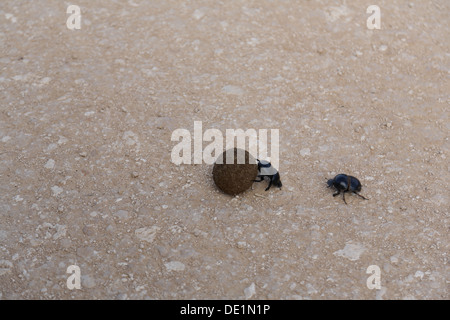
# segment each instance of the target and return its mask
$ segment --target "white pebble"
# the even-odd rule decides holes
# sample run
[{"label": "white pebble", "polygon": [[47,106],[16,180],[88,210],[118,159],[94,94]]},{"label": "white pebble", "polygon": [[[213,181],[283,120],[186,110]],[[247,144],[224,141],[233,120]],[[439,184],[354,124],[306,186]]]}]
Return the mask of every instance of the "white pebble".
[{"label": "white pebble", "polygon": [[165,263],[165,266],[168,271],[183,271],[185,269],[185,265],[181,262],[177,261],[173,261],[171,262]]},{"label": "white pebble", "polygon": [[41,84],[45,84],[44,85],[49,83],[51,80],[51,78],[49,77],[43,77],[45,78],[41,79]]},{"label": "white pebble", "polygon": [[12,21],[10,22],[15,23],[17,22],[17,18],[12,14],[10,13],[6,13],[5,16],[6,19]]},{"label": "white pebble", "polygon": [[51,186],[52,193],[53,191],[53,196],[57,196],[63,192],[63,189],[57,186],[53,186],[52,188]]},{"label": "white pebble", "polygon": [[300,150],[300,155],[303,157],[312,155],[311,154],[310,150],[309,148],[305,148]]},{"label": "white pebble", "polygon": [[55,161],[53,159],[49,159],[44,166],[47,169],[53,169],[55,164]]},{"label": "white pebble", "polygon": [[250,286],[244,289],[245,298],[248,299],[249,299],[255,294],[256,294],[255,288],[255,284],[253,282]]},{"label": "white pebble", "polygon": [[365,249],[362,245],[349,243],[345,245],[344,249],[339,250],[333,253],[334,255],[343,257],[348,259],[352,261],[354,261],[358,260],[361,255],[365,250]]},{"label": "white pebble", "polygon": [[394,256],[391,256],[390,259],[391,263],[395,265],[398,264],[399,260],[398,257]]},{"label": "white pebble", "polygon": [[417,277],[421,279],[421,281],[424,275],[425,274],[421,271],[417,271],[414,276],[414,277],[418,278]]},{"label": "white pebble", "polygon": [[95,279],[89,275],[82,275],[81,278],[81,286],[87,288],[94,288],[96,284],[96,283]]},{"label": "white pebble", "polygon": [[242,95],[244,93],[243,89],[237,86],[229,85],[222,87],[222,91],[228,94],[238,95]]},{"label": "white pebble", "polygon": [[124,210],[120,210],[116,212],[115,215],[117,217],[120,219],[128,219],[129,217],[128,211]]},{"label": "white pebble", "polygon": [[149,228],[143,227],[145,228],[140,228],[135,230],[135,234],[140,240],[145,241],[151,243],[155,239],[157,231],[161,229],[160,228],[156,226],[153,226]]},{"label": "white pebble", "polygon": [[193,17],[197,20],[199,20],[203,18],[205,14],[202,10],[198,9],[196,9],[193,14]]}]

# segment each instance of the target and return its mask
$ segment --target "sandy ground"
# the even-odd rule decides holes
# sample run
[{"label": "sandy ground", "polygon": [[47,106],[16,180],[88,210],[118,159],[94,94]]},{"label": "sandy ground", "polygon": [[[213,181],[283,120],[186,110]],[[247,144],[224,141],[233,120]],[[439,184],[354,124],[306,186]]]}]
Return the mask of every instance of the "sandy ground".
[{"label": "sandy ground", "polygon": [[[449,106],[450,38],[448,1],[228,1],[85,1],[21,1],[0,2],[0,246],[0,299],[449,299]],[[264,191],[266,184],[255,184],[253,189],[233,198],[218,191],[211,178],[212,165],[176,165],[171,162],[172,132],[179,127],[193,131],[193,121],[202,121],[204,129],[280,129],[280,172],[284,188]],[[348,195],[346,205],[326,187],[326,180],[341,172],[357,176],[363,184],[362,193],[369,201]],[[78,4],[81,9],[81,30],[69,30],[66,25],[68,4]],[[377,4],[381,10],[381,30],[369,30],[366,25],[368,5]],[[372,264],[380,267],[381,289],[368,289],[366,269]],[[70,264],[81,268],[81,289],[70,290],[66,285]]]}]

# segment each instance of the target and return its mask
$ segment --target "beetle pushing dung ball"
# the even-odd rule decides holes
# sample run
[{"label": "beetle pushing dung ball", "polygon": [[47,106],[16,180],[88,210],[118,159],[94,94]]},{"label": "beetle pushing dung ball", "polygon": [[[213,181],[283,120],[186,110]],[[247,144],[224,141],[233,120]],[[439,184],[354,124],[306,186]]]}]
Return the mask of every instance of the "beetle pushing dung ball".
[{"label": "beetle pushing dung ball", "polygon": [[[282,188],[282,184],[280,179],[280,175],[276,169],[272,166],[270,162],[253,158],[249,152],[245,150],[234,148],[226,151],[221,155],[218,158],[213,168],[213,178],[215,183],[220,190],[227,194],[236,195],[245,191],[251,187],[254,182],[261,182],[267,177],[269,180],[269,186],[264,190],[268,191],[272,185]],[[227,152],[233,152],[233,162],[227,163],[223,160],[226,159]],[[245,159],[244,163],[238,163],[238,153],[243,151],[244,155],[241,159]],[[255,179],[259,177],[259,181]]]},{"label": "beetle pushing dung ball", "polygon": [[273,185],[280,188],[281,190],[282,185],[279,172],[272,166],[270,162],[262,160],[257,159],[258,163],[258,173],[259,171],[258,178],[261,180],[252,180],[255,182],[259,182],[263,181],[266,176],[269,180],[269,184],[265,191],[268,191],[272,185]]}]

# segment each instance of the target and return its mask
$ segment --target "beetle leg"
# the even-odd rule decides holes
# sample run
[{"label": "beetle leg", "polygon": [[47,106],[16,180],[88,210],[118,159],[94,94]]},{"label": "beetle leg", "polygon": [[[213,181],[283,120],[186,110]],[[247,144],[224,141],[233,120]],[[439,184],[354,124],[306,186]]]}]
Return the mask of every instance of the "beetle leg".
[{"label": "beetle leg", "polygon": [[272,184],[272,179],[270,179],[268,187],[264,190],[267,191],[270,189],[270,188]]},{"label": "beetle leg", "polygon": [[346,205],[347,205],[347,203],[345,199],[345,192],[343,192],[343,200]]},{"label": "beetle leg", "polygon": [[366,198],[365,197],[355,192],[354,192],[356,195],[366,200],[370,200]]},{"label": "beetle leg", "polygon": [[337,192],[333,194],[333,197],[335,197],[340,194],[340,193],[339,189]]}]

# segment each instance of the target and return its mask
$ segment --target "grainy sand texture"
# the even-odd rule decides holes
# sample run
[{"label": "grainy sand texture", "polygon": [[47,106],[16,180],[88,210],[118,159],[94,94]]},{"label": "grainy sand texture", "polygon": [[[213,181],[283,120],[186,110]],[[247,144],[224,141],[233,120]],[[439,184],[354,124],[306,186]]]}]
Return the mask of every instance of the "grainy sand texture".
[{"label": "grainy sand texture", "polygon": [[[0,10],[0,299],[449,299],[449,152],[450,58],[449,1],[274,1],[77,0],[72,2],[51,0],[2,0]],[[214,184],[211,164],[173,164],[171,154],[178,142],[170,139],[177,128],[194,132],[194,121],[201,121],[203,130],[263,129],[279,131],[279,169],[283,186],[264,192],[268,182],[254,184],[252,189],[233,197],[220,192]],[[357,177],[363,185],[361,192],[369,201],[347,194],[347,205],[327,187],[327,180],[342,172]],[[380,8],[380,29],[369,29],[367,8],[373,4]],[[80,30],[67,28],[76,25],[67,10],[70,4],[80,7]],[[77,284],[77,273],[66,273],[69,266],[79,267],[80,289],[67,286],[69,276]],[[381,287],[368,286],[369,270],[379,270],[379,278],[370,278]]]}]

